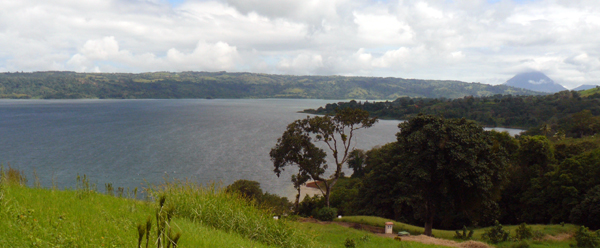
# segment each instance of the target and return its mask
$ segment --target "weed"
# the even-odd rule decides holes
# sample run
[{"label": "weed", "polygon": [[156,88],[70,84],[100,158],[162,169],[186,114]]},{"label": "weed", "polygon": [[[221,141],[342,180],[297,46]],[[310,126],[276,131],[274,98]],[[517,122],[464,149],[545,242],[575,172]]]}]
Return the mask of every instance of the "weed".
[{"label": "weed", "polygon": [[112,183],[105,183],[105,190],[107,195],[114,196],[114,187],[113,189]]},{"label": "weed", "polygon": [[1,178],[2,182],[12,185],[24,186],[27,184],[27,180],[23,172],[15,169],[10,166],[10,164],[8,164],[8,170],[6,171],[4,170],[4,166],[0,164]]}]

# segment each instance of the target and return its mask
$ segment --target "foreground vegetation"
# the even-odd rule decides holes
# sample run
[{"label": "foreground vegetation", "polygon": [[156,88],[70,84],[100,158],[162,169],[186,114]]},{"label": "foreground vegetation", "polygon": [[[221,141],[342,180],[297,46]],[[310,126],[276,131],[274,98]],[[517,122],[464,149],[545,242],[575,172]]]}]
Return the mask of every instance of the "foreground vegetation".
[{"label": "foreground vegetation", "polygon": [[325,76],[297,76],[248,73],[204,72],[181,72],[177,73],[163,72],[134,74],[126,73],[86,73],[64,72],[35,72],[33,73],[0,73],[0,98],[67,99],[96,98],[103,99],[135,99],[212,98],[301,98],[324,99],[395,99],[402,96],[415,97],[441,97],[456,98],[466,96],[486,96],[498,94],[533,95],[542,93],[502,85],[494,86],[484,84],[453,81],[423,80],[395,78]]},{"label": "foreground vegetation", "polygon": [[[325,225],[273,219],[271,212],[234,193],[227,193],[213,185],[201,186],[188,182],[168,182],[149,191],[151,198],[158,198],[159,202],[126,198],[99,193],[86,181],[81,181],[76,190],[62,190],[27,187],[21,173],[11,168],[1,169],[0,198],[0,247],[139,247],[157,247],[158,238],[157,219],[163,224],[162,242],[168,244],[161,247],[193,247],[344,247],[348,239],[356,241],[356,247],[405,247],[426,248],[435,246],[409,242],[400,243],[391,239],[379,237],[362,231],[353,230],[335,225]],[[138,226],[145,225],[149,220],[151,228],[148,236],[144,234],[139,240]],[[175,236],[179,237],[176,244],[170,243]],[[170,213],[164,217],[156,218],[162,213]],[[161,208],[160,199],[165,199]]]}]

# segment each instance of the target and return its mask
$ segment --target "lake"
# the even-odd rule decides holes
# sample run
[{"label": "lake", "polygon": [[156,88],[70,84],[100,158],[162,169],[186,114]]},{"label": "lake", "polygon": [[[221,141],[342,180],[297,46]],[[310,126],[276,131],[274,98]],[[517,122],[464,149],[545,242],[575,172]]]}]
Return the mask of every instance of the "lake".
[{"label": "lake", "polygon": [[[163,182],[165,178],[190,179],[201,183],[218,182],[227,185],[239,179],[259,181],[263,190],[291,198],[295,193],[289,178],[297,170],[287,169],[279,178],[274,174],[269,152],[288,124],[308,115],[296,112],[309,108],[317,108],[335,100],[271,99],[192,99],[187,100],[0,100],[0,163],[24,171],[31,185],[34,180],[33,171],[37,172],[42,186],[49,187],[54,184],[59,188],[75,188],[77,175],[85,174],[104,193],[104,183],[112,183],[114,188],[121,187],[133,189]],[[381,120],[372,128],[359,131],[356,137],[356,148],[367,149],[394,141],[399,121]],[[513,134],[519,130],[507,129]],[[346,174],[351,174],[351,170],[346,169]]]}]

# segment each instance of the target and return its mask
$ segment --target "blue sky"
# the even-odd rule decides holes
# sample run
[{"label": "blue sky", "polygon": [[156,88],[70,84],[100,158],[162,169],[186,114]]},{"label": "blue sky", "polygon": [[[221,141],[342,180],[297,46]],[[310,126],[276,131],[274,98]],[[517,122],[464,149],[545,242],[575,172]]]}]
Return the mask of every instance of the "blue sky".
[{"label": "blue sky", "polygon": [[535,70],[543,72],[559,83],[571,88],[584,84],[600,84],[600,45],[596,37],[600,30],[600,7],[595,0],[281,0],[97,0],[90,1],[70,0],[51,1],[42,0],[22,0],[18,1],[0,1],[0,58],[0,71],[26,71],[65,70],[85,72],[210,71],[235,71],[303,75],[347,75],[456,80],[494,84],[502,83],[519,72]]}]

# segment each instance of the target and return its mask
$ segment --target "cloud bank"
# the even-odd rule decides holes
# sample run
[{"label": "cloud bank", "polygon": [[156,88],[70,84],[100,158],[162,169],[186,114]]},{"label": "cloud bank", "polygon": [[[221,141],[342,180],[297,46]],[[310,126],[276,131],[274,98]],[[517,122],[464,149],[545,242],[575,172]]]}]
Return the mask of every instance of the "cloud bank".
[{"label": "cloud bank", "polygon": [[186,0],[173,4],[165,0],[3,0],[0,6],[0,71],[23,71],[68,70],[88,72],[205,71],[245,71],[265,73],[312,75],[347,75],[459,80],[495,84],[502,83],[517,73],[532,70],[542,71],[558,82],[570,88],[583,84],[600,84],[600,43],[596,38],[600,30],[600,7],[595,0],[502,0],[498,1],[478,0],[303,0]]}]

